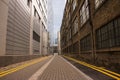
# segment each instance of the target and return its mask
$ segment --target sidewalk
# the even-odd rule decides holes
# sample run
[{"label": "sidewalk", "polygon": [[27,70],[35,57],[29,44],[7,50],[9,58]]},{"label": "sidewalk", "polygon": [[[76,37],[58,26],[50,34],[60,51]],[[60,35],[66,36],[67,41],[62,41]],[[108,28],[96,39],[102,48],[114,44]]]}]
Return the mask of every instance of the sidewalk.
[{"label": "sidewalk", "polygon": [[[39,72],[35,74],[38,75],[39,75],[37,79],[36,77],[37,80],[92,80],[92,79],[83,73],[73,66],[67,61],[60,56],[54,56],[54,57],[46,68],[40,76],[40,74]],[[34,79],[35,80],[35,78]]]}]

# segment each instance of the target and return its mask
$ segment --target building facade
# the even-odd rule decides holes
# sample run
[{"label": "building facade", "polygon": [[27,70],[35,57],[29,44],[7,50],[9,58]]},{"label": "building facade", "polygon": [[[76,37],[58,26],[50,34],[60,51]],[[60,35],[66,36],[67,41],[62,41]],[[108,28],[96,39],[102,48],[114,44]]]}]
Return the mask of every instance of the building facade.
[{"label": "building facade", "polygon": [[[63,20],[62,22],[60,34],[61,34],[61,42],[62,54],[70,55],[78,57],[83,60],[104,66],[106,66],[110,68],[115,67],[116,69],[119,68],[120,64],[120,23],[120,0],[67,0],[66,6],[64,12]],[[110,66],[111,65],[113,66]]]},{"label": "building facade", "polygon": [[58,53],[61,54],[61,44],[60,40],[61,40],[60,36],[60,32],[59,30],[57,34],[58,40]]},{"label": "building facade", "polygon": [[[44,54],[42,50],[43,46],[44,35],[45,35],[49,34],[47,32],[47,0],[1,0],[0,3],[0,46],[0,56],[11,55],[39,55]],[[46,33],[43,32],[46,31]]]}]

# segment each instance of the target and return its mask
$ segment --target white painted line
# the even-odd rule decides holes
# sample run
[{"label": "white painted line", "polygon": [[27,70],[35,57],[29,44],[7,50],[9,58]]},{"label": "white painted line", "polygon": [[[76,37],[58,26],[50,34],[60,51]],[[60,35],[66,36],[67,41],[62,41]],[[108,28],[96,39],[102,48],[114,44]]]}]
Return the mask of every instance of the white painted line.
[{"label": "white painted line", "polygon": [[93,80],[93,79],[81,71],[73,65],[68,61],[62,57],[61,57],[63,60],[71,66],[82,75],[88,80]]},{"label": "white painted line", "polygon": [[38,80],[38,76],[39,78],[40,74],[41,76],[44,71],[52,61],[53,60],[55,56],[53,56],[51,60],[50,58],[50,61],[49,61],[40,68],[36,73],[31,76],[28,80]]}]

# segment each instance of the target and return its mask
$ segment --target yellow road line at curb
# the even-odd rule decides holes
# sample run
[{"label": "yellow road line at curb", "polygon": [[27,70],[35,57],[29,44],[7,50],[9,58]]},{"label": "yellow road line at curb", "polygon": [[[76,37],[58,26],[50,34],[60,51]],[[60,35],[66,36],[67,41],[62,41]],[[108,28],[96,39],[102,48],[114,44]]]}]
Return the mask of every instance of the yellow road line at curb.
[{"label": "yellow road line at curb", "polygon": [[[10,69],[2,72],[0,72],[0,74],[7,73],[5,72],[11,71],[15,69],[20,67],[29,65],[35,62],[34,60],[30,62],[23,65],[19,66],[15,68]],[[39,59],[35,60],[38,61],[38,60]]]},{"label": "yellow road line at curb", "polygon": [[76,62],[80,64],[88,67],[100,72],[111,77],[115,79],[120,80],[120,77],[119,79],[120,75],[120,74],[107,70],[103,68],[98,67],[87,63],[80,61],[70,57],[64,56],[66,58]]},{"label": "yellow road line at curb", "polygon": [[27,67],[42,61],[48,58],[49,57],[42,57],[44,58],[36,59],[34,60],[29,62],[17,67],[4,71],[0,72],[0,77],[3,77],[4,76],[12,73],[20,70]]}]

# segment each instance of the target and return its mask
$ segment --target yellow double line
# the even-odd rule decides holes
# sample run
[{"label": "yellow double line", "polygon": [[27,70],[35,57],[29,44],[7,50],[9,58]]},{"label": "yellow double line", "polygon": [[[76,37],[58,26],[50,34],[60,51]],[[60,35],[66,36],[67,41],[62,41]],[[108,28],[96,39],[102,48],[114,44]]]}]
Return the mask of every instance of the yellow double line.
[{"label": "yellow double line", "polygon": [[73,61],[78,63],[82,65],[90,68],[100,72],[115,79],[118,80],[120,80],[120,74],[114,72],[103,68],[92,65],[85,62],[80,61],[70,57],[64,56],[66,58]]},{"label": "yellow double line", "polygon": [[12,73],[20,70],[27,67],[42,61],[48,58],[49,57],[42,57],[44,58],[36,59],[34,60],[29,62],[17,67],[4,71],[0,72],[0,77],[2,77]]}]

